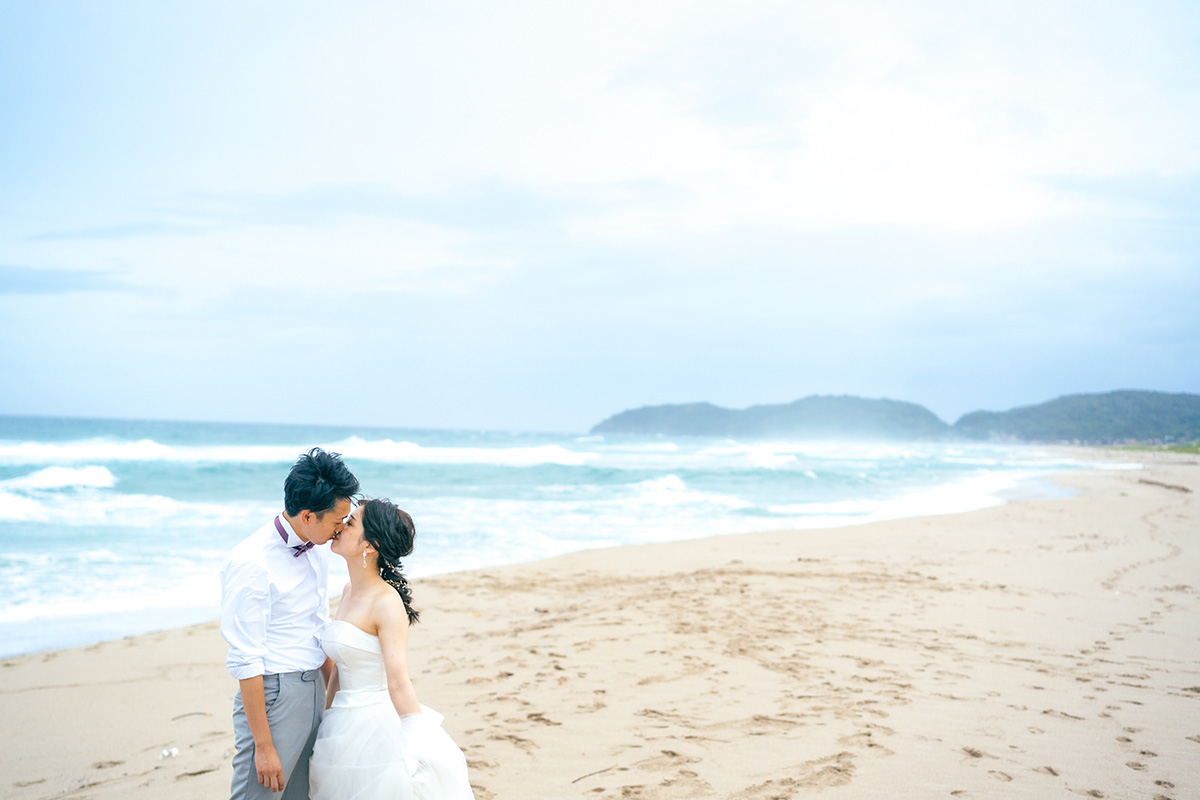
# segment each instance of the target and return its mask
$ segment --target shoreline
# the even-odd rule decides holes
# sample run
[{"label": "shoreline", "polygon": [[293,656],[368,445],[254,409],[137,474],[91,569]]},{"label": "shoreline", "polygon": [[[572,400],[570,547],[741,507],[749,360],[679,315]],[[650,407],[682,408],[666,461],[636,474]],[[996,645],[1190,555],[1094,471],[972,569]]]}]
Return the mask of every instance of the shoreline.
[{"label": "shoreline", "polygon": [[[1128,464],[1127,469],[1141,468],[1138,453],[1071,445],[1028,445],[1031,463],[1045,462],[1037,469],[1011,467],[975,475],[948,477],[943,483],[911,488],[899,497],[868,500],[861,508],[848,508],[858,501],[810,502],[813,511],[788,520],[774,520],[775,526],[797,531],[830,530],[917,517],[962,513],[1007,503],[1060,497],[1070,493],[1053,483],[1053,476],[1065,468],[1069,472],[1115,468],[1118,463]],[[156,608],[139,600],[138,606],[95,611],[84,615],[17,618],[0,622],[0,659],[75,648],[199,624],[219,617],[217,602]],[[671,536],[601,545],[576,543],[579,549],[522,560],[482,566],[457,566],[450,571],[412,572],[411,577],[420,580],[488,568],[531,564],[573,552],[585,552],[657,542],[671,542],[755,533],[772,519],[744,520],[741,530],[702,531],[697,535]],[[331,571],[330,596],[341,590],[346,575],[335,558]],[[219,560],[213,567],[213,576],[219,568]]]},{"label": "shoreline", "polygon": [[[1181,798],[1200,791],[1200,531],[1198,459],[1167,454],[1100,451],[1107,460],[1137,460],[1145,470],[1059,472],[1053,480],[1077,492],[1073,497],[1013,502],[959,514],[907,518],[822,530],[776,531],[583,551],[540,561],[418,579],[414,588],[423,619],[412,635],[410,662],[420,699],[446,715],[445,726],[467,755],[478,798],[615,798],[896,796],[898,786],[912,787],[912,796]],[[212,797],[227,793],[232,739],[230,709],[236,685],[224,669],[224,645],[211,622],[92,645],[0,659],[5,715],[0,751],[5,795],[18,798]]]}]

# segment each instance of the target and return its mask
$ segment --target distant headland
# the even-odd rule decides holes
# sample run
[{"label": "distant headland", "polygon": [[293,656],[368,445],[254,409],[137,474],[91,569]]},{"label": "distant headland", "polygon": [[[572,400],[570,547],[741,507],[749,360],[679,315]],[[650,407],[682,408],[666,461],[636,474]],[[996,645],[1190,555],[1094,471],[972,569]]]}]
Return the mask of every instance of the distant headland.
[{"label": "distant headland", "polygon": [[706,402],[651,406],[622,411],[592,427],[591,434],[689,435],[741,438],[784,438],[796,440],[984,440],[1102,444],[1134,442],[1188,442],[1200,439],[1200,395],[1131,390],[1104,393],[1066,395],[1037,405],[1014,408],[1003,412],[977,411],[966,414],[950,425],[919,404],[887,399],[871,399],[853,396],[810,396],[785,404],[753,406],[742,410],[723,408]]}]

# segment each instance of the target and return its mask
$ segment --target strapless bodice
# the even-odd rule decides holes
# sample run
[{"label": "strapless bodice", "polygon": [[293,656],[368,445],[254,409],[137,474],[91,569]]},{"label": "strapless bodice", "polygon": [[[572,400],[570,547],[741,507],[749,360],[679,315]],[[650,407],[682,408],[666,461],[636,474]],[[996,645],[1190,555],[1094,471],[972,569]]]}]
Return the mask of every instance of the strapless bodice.
[{"label": "strapless bodice", "polygon": [[338,671],[339,690],[334,698],[333,707],[355,706],[379,702],[389,702],[386,673],[379,638],[364,631],[350,623],[342,620],[334,620],[328,624],[322,635],[321,643],[324,651],[337,665]]}]

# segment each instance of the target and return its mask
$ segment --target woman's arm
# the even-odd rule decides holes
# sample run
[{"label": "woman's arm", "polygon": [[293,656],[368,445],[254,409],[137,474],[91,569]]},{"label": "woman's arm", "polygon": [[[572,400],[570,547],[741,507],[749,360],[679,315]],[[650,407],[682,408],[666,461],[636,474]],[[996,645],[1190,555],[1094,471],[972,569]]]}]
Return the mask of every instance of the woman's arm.
[{"label": "woman's arm", "polygon": [[[327,657],[326,662],[320,667],[325,680],[326,692],[325,708],[329,709],[337,692],[340,688],[339,676],[336,664],[331,658]],[[345,602],[351,592],[351,584],[347,582],[338,601],[338,609]]]},{"label": "woman's arm", "polygon": [[390,697],[398,714],[402,715],[420,713],[421,709],[408,673],[407,664],[408,617],[403,602],[397,593],[389,591],[377,600],[374,608]]},{"label": "woman's arm", "polygon": [[333,699],[340,687],[339,677],[336,664],[328,657],[320,669],[325,677],[326,691],[325,709],[329,709],[332,705]]}]

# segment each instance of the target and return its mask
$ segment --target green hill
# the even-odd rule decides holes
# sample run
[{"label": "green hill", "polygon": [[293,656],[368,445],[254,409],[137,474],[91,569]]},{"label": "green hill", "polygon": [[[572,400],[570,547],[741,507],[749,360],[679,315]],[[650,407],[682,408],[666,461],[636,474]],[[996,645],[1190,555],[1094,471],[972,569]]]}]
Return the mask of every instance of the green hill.
[{"label": "green hill", "polygon": [[787,404],[754,406],[743,410],[726,409],[707,403],[649,406],[618,413],[593,427],[591,433],[613,433],[722,436],[748,438],[776,437],[816,440],[839,439],[906,440],[944,438],[950,435],[951,428],[929,410],[916,404],[885,399],[869,399],[851,396],[810,396]]},{"label": "green hill", "polygon": [[1077,441],[1087,443],[1113,443],[1127,440],[1148,441],[1190,441],[1200,438],[1200,395],[1127,390],[1098,394],[1067,395],[1038,405],[1017,408],[1002,412],[977,411],[964,415],[953,426],[954,433],[965,438],[980,439],[1008,438],[1029,441]]}]

